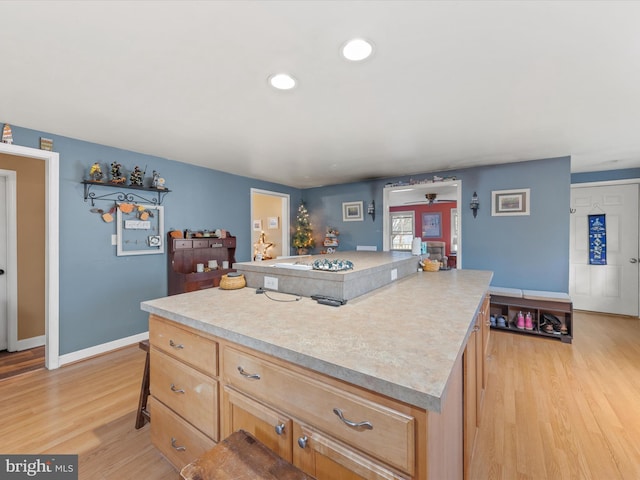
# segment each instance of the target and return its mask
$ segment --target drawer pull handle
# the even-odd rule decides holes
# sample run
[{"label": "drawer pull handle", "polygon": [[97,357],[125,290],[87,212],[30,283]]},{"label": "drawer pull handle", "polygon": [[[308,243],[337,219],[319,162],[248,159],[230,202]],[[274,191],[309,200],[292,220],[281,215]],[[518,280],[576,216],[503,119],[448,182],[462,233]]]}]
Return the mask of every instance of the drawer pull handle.
[{"label": "drawer pull handle", "polygon": [[305,449],[307,445],[308,441],[308,437],[306,436],[301,436],[297,441],[297,442],[300,448]]},{"label": "drawer pull handle", "polygon": [[177,349],[184,349],[184,345],[182,344],[176,344],[171,338],[169,341],[169,345],[174,348]]},{"label": "drawer pull handle", "polygon": [[170,387],[172,392],[177,393],[185,394],[185,390],[184,389],[180,389],[176,388],[176,386],[172,383]]},{"label": "drawer pull handle", "polygon": [[254,380],[258,380],[261,378],[259,374],[251,374],[245,371],[242,366],[238,366],[238,370],[240,374],[246,378]]},{"label": "drawer pull handle", "polygon": [[361,429],[365,429],[372,430],[374,426],[368,421],[358,422],[354,422],[349,420],[345,418],[342,411],[338,408],[334,408],[333,411],[343,423],[353,428]]},{"label": "drawer pull handle", "polygon": [[283,435],[285,431],[285,425],[286,424],[282,423],[275,426],[275,431],[278,436]]},{"label": "drawer pull handle", "polygon": [[177,440],[173,437],[171,437],[171,445],[175,450],[180,451],[186,451],[186,447],[182,446],[177,446],[176,443]]}]

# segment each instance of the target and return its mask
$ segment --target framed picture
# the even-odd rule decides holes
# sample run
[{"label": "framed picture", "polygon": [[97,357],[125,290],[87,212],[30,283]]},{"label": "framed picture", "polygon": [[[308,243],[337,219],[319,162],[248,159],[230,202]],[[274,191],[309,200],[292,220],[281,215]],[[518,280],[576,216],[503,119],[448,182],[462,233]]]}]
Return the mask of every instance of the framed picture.
[{"label": "framed picture", "polygon": [[435,212],[433,213],[422,213],[422,238],[442,238],[441,212]]},{"label": "framed picture", "polygon": [[277,217],[268,217],[268,229],[278,229],[279,222],[279,218]]},{"label": "framed picture", "polygon": [[492,216],[505,216],[526,215],[530,215],[530,189],[521,189],[517,190],[508,190],[492,191],[492,201],[491,212]]},{"label": "framed picture", "polygon": [[262,220],[260,219],[254,219],[252,223],[253,227],[253,231],[261,231],[262,229]]},{"label": "framed picture", "polygon": [[363,221],[363,202],[362,201],[358,202],[346,202],[342,203],[343,221]]},{"label": "framed picture", "polygon": [[160,254],[164,253],[164,243],[163,239],[164,225],[164,207],[155,205],[136,205],[137,208],[124,214],[120,207],[117,208],[117,256],[141,255],[150,254]]}]

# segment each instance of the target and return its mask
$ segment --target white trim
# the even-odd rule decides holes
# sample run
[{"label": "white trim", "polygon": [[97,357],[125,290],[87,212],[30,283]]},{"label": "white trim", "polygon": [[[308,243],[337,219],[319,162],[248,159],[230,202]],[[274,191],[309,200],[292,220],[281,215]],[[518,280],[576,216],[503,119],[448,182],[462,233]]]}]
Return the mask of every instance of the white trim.
[{"label": "white trim", "polygon": [[45,364],[48,369],[54,369],[59,367],[59,216],[58,212],[59,202],[59,154],[55,152],[36,149],[8,144],[0,143],[0,153],[11,155],[29,157],[46,161],[45,172],[46,197],[45,234],[45,242],[46,248],[45,257]]},{"label": "white trim", "polygon": [[12,352],[18,350],[17,343],[18,330],[17,283],[18,282],[17,275],[18,270],[17,261],[17,191],[16,187],[17,179],[17,175],[15,171],[11,170],[0,170],[0,176],[5,177],[6,182],[5,187],[6,215],[7,229],[6,236],[7,262],[6,267],[7,289],[7,351]]},{"label": "white trim", "polygon": [[[281,223],[282,235],[281,242],[282,248],[281,250],[282,256],[287,256],[290,252],[290,240],[289,236],[290,224],[290,195],[288,194],[254,188],[250,188],[250,220],[253,225],[253,194],[260,194],[281,198]],[[250,247],[249,258],[253,259],[253,242],[250,242],[249,249]]]},{"label": "white trim", "polygon": [[34,337],[16,341],[16,351],[21,351],[26,350],[44,345],[46,341],[46,335]]},{"label": "white trim", "polygon": [[59,356],[59,366],[86,359],[94,356],[102,354],[146,340],[149,338],[149,331],[116,340],[66,354]]},{"label": "white trim", "polygon": [[571,188],[589,187],[600,186],[614,185],[629,184],[640,184],[640,178],[636,178],[634,179],[622,179],[618,180],[596,181],[592,182],[572,183]]}]

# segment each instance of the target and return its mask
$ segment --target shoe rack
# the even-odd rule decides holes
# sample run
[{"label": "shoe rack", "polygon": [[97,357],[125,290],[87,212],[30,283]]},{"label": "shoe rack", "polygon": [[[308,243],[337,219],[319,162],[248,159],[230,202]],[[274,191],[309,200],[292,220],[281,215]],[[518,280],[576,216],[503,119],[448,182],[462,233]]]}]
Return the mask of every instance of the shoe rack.
[{"label": "shoe rack", "polygon": [[[508,297],[508,296],[491,295],[490,306],[491,329],[538,336],[559,340],[564,343],[572,343],[573,328],[572,321],[572,302],[567,302]],[[550,329],[544,319],[543,314],[552,314],[560,321],[560,325]],[[501,326],[499,321],[502,316],[505,320],[505,325]],[[531,322],[526,322],[526,317],[529,312],[531,316]],[[523,316],[524,321],[518,322],[520,312]],[[494,326],[493,321],[494,317],[496,321]]]}]

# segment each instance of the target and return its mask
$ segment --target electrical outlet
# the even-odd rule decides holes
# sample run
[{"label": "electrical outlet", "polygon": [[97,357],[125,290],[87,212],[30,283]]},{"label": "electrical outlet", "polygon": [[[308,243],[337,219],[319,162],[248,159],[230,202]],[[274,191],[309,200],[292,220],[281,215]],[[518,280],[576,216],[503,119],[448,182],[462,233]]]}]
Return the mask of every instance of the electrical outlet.
[{"label": "electrical outlet", "polygon": [[264,279],[264,288],[266,289],[278,291],[278,279],[277,277],[273,277],[265,276]]},{"label": "electrical outlet", "polygon": [[391,281],[397,280],[397,268],[396,270],[395,268],[391,270]]},{"label": "electrical outlet", "polygon": [[112,234],[111,237],[111,245],[117,245],[117,234]]}]

